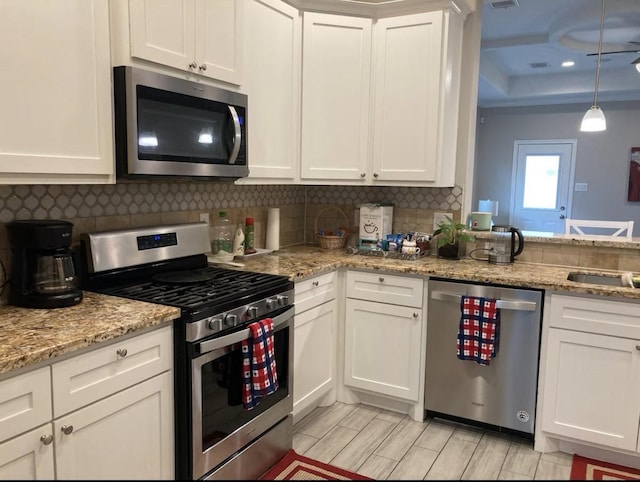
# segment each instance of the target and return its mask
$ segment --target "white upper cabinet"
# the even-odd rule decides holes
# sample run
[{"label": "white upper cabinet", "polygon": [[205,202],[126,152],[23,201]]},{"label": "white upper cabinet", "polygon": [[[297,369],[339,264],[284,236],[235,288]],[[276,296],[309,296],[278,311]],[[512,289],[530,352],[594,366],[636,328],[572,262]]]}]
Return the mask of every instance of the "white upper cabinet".
[{"label": "white upper cabinet", "polygon": [[[242,45],[244,1],[228,0],[129,0],[129,26],[130,54],[132,58],[145,60],[237,85],[241,84],[243,79],[243,49]],[[124,18],[119,6],[113,6],[117,16]],[[122,63],[121,58],[115,63]]]},{"label": "white upper cabinet", "polygon": [[298,178],[299,160],[299,142],[301,62],[301,20],[298,10],[279,0],[247,0],[245,7],[245,24],[244,51],[246,80],[243,87],[249,98],[249,117],[248,146],[250,171],[249,178],[241,179],[237,183],[250,183],[258,179],[281,183],[292,182]]},{"label": "white upper cabinet", "polygon": [[114,175],[110,47],[108,3],[103,1],[71,0],[32,0],[27,2],[20,0],[4,0],[2,4],[0,16],[0,60],[2,67],[0,78],[0,184],[54,184],[114,183]]},{"label": "white upper cabinet", "polygon": [[303,72],[301,177],[303,181],[366,185],[454,186],[463,17],[445,10],[382,18],[371,24],[369,19],[316,13],[305,13],[303,36]]},{"label": "white upper cabinet", "polygon": [[367,171],[370,89],[372,20],[364,18],[305,12],[303,27],[303,51],[301,177],[303,182],[310,180],[346,180],[363,182]]}]

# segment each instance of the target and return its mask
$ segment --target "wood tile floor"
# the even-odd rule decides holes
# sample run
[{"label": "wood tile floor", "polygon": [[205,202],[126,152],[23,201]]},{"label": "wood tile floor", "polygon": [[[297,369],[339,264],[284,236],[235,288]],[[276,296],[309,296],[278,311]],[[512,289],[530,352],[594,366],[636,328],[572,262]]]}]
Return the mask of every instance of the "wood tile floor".
[{"label": "wood tile floor", "polygon": [[436,418],[429,418],[423,423],[415,422],[408,416],[360,404],[353,405],[337,402],[330,406],[317,408],[294,425],[293,447],[299,454],[380,480],[420,480],[460,480],[464,479],[503,480],[525,479],[546,480],[569,480],[572,456],[561,452],[542,454],[533,450],[531,442],[515,437]]}]

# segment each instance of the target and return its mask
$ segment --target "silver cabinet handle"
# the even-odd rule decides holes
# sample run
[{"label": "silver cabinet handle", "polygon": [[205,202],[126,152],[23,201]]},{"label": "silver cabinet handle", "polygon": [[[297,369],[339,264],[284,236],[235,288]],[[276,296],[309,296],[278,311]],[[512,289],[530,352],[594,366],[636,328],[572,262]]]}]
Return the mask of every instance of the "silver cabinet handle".
[{"label": "silver cabinet handle", "polygon": [[413,315],[414,318],[418,318],[419,317],[419,313],[414,312]]},{"label": "silver cabinet handle", "polygon": [[385,277],[379,277],[379,282],[382,283],[383,283],[385,279],[383,278]]},{"label": "silver cabinet handle", "polygon": [[635,348],[637,351],[640,351],[640,345],[636,345]]},{"label": "silver cabinet handle", "polygon": [[316,281],[312,282],[312,285],[316,287],[319,286],[319,281]]},{"label": "silver cabinet handle", "polygon": [[[508,300],[496,300],[496,308],[507,310],[522,311],[536,311],[536,302]],[[462,295],[442,292],[434,291],[431,296],[432,299],[436,300],[460,303]]]},{"label": "silver cabinet handle", "polygon": [[193,69],[195,69],[197,67],[197,63],[195,61],[191,61],[193,62],[189,63],[189,67]]},{"label": "silver cabinet handle", "polygon": [[53,440],[53,436],[50,434],[46,434],[48,435],[43,435],[40,437],[40,441],[41,441],[43,445],[49,445],[51,444]]},{"label": "silver cabinet handle", "polygon": [[64,425],[61,427],[61,431],[66,435],[70,435],[73,431],[73,426],[71,425]]},{"label": "silver cabinet handle", "polygon": [[240,124],[239,117],[236,110],[234,106],[229,105],[228,108],[232,118],[234,126],[234,137],[233,148],[228,161],[229,164],[234,164],[239,153],[242,137],[241,129]]},{"label": "silver cabinet handle", "polygon": [[374,173],[373,175],[376,179],[379,175],[378,173]]},{"label": "silver cabinet handle", "polygon": [[363,178],[367,175],[363,172],[363,173],[360,174],[360,177]]},{"label": "silver cabinet handle", "polygon": [[202,71],[206,71],[207,69],[207,68],[206,64],[202,64],[197,68]]},{"label": "silver cabinet handle", "polygon": [[127,352],[128,353],[126,348],[122,348],[118,349],[117,352],[116,352],[118,356],[123,358],[127,356]]}]

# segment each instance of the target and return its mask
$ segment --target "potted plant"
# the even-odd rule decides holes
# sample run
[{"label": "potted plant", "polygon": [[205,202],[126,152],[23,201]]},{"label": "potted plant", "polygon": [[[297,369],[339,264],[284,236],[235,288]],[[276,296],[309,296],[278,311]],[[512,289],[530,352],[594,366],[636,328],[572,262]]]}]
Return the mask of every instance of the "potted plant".
[{"label": "potted plant", "polygon": [[441,258],[458,259],[466,241],[475,241],[473,235],[465,231],[466,225],[455,221],[449,216],[445,216],[445,220],[438,223],[437,228],[434,232],[433,235],[437,243],[437,256]]}]

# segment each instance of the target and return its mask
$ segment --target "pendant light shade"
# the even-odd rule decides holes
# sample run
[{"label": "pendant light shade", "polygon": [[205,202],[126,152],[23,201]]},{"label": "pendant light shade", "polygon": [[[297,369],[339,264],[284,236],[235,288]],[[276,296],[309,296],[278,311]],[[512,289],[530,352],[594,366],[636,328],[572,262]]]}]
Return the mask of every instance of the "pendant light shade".
[{"label": "pendant light shade", "polygon": [[597,106],[597,101],[602,49],[602,42],[604,25],[605,9],[605,0],[602,0],[602,5],[600,25],[599,40],[597,60],[596,76],[594,94],[594,101],[592,106],[585,114],[581,124],[580,131],[585,132],[594,132],[606,130],[606,119],[602,110]]}]

